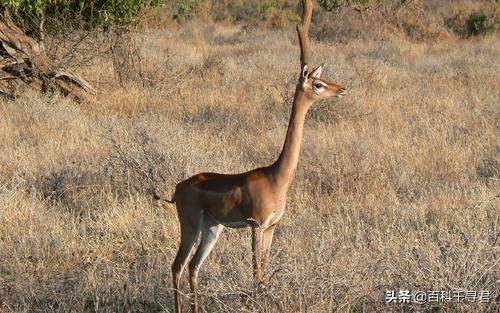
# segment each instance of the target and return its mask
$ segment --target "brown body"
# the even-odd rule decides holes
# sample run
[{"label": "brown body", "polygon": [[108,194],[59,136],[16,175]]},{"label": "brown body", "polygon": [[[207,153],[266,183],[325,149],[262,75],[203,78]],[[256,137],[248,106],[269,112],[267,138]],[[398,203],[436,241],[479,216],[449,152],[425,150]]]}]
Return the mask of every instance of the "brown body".
[{"label": "brown body", "polygon": [[[212,249],[224,227],[240,228],[248,226],[252,226],[252,244],[254,279],[256,284],[267,285],[269,279],[265,270],[267,266],[274,230],[283,215],[286,203],[287,192],[292,181],[298,162],[305,118],[310,106],[318,100],[344,96],[346,88],[320,79],[322,66],[310,72],[307,64],[310,63],[311,55],[307,33],[312,12],[312,0],[303,0],[304,10],[301,23],[297,26],[301,51],[302,74],[296,88],[289,123],[283,148],[277,160],[272,165],[237,174],[199,173],[181,182],[176,187],[173,200],[176,204],[181,230],[181,240],[178,252],[172,266],[174,296],[176,312],[181,312],[181,304],[179,291],[182,272],[189,262],[190,286],[193,294],[192,305],[194,312],[199,312],[198,296],[197,292],[199,268]],[[195,246],[199,239],[199,246]]]},{"label": "brown body", "polygon": [[[307,73],[297,87],[286,137],[281,154],[275,163],[267,167],[259,168],[239,174],[199,173],[177,184],[174,196],[181,228],[181,242],[178,253],[172,265],[174,296],[177,312],[181,311],[179,288],[182,273],[201,234],[201,241],[189,263],[190,283],[193,294],[193,312],[199,312],[197,289],[199,267],[209,254],[224,227],[238,228],[252,226],[252,244],[255,283],[266,285],[269,281],[265,271],[269,257],[270,249],[275,227],[282,216],[285,208],[287,192],[292,181],[299,157],[304,123],[306,114],[313,102],[320,99],[343,95],[345,89],[341,86],[323,81],[319,79],[321,67],[311,74]],[[315,83],[323,89],[319,95],[313,86]]]},{"label": "brown body", "polygon": [[[286,192],[276,183],[276,179],[273,174],[273,166],[251,170],[245,173],[236,174],[200,173],[178,184],[174,195],[178,206],[186,209],[178,214],[187,215],[199,215],[198,208],[202,208],[212,219],[225,226],[237,228],[256,223],[265,228],[278,220],[271,219],[273,215],[280,214],[285,210]],[[190,212],[193,208],[195,212]]]}]

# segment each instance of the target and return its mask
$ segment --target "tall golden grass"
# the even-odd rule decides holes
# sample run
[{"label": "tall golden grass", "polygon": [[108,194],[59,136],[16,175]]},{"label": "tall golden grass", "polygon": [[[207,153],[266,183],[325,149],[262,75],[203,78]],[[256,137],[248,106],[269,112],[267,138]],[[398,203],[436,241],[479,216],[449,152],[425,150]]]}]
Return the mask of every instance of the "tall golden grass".
[{"label": "tall golden grass", "polygon": [[[250,230],[225,230],[200,274],[203,309],[207,312],[320,312],[423,311],[476,312],[498,310],[499,226],[499,68],[500,42],[497,35],[474,40],[425,43],[412,43],[400,38],[386,41],[354,41],[338,45],[314,43],[315,62],[325,64],[327,79],[349,87],[347,97],[314,105],[308,117],[298,171],[289,196],[289,203],[273,243],[271,269],[274,273],[270,289],[259,293],[252,293]],[[236,27],[189,23],[176,31],[156,30],[143,36],[144,85],[131,85],[124,89],[114,87],[110,62],[102,62],[86,73],[104,90],[93,104],[77,104],[59,97],[28,94],[14,102],[0,100],[0,311],[5,312],[173,312],[170,266],[178,247],[179,229],[174,206],[154,204],[151,195],[155,189],[168,197],[177,182],[201,171],[234,173],[273,163],[283,142],[299,65],[297,42],[293,30],[246,32]],[[467,304],[452,302],[430,305],[385,305],[385,290],[490,290],[490,304]],[[182,290],[189,292],[186,279]]]}]

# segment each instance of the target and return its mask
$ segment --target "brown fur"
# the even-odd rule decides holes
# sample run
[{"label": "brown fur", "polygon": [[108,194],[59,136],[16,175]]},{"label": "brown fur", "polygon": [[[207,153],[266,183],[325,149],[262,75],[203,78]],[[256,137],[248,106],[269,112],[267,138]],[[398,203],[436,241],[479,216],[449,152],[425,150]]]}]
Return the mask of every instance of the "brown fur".
[{"label": "brown fur", "polygon": [[306,76],[300,80],[296,90],[288,130],[282,151],[276,162],[269,166],[255,169],[241,174],[200,173],[180,182],[176,187],[174,196],[181,228],[181,242],[178,253],[172,265],[174,293],[177,313],[181,311],[179,288],[181,275],[201,231],[202,235],[200,246],[189,264],[190,274],[190,285],[193,292],[193,311],[198,313],[197,276],[205,252],[198,252],[206,248],[209,254],[214,242],[205,243],[203,228],[205,223],[211,223],[212,227],[221,224],[228,227],[252,226],[252,246],[255,283],[268,284],[268,278],[265,272],[269,257],[270,247],[275,228],[285,209],[287,192],[293,178],[298,161],[305,117],[308,110],[315,101],[343,95],[345,89],[338,85],[324,81],[326,85],[325,90],[319,94],[312,89],[312,83],[320,78]]},{"label": "brown fur", "polygon": [[[179,183],[174,194],[181,230],[181,241],[177,255],[172,265],[174,296],[176,312],[181,312],[179,288],[182,273],[193,251],[197,250],[189,264],[190,286],[193,293],[192,306],[195,313],[199,312],[198,295],[198,271],[204,259],[208,256],[224,226],[231,227],[252,226],[252,242],[254,283],[267,285],[269,278],[265,272],[269,258],[270,250],[275,227],[284,213],[287,192],[292,181],[298,162],[305,118],[308,110],[315,101],[345,95],[345,87],[321,80],[322,65],[310,73],[308,65],[311,61],[311,53],[308,34],[312,10],[312,0],[303,0],[303,13],[301,22],[297,27],[301,52],[301,62],[302,74],[296,87],[288,129],[282,151],[277,160],[272,165],[233,175],[213,173],[199,173]],[[319,81],[325,83],[316,90],[313,85]],[[200,246],[194,247],[201,232]]]}]

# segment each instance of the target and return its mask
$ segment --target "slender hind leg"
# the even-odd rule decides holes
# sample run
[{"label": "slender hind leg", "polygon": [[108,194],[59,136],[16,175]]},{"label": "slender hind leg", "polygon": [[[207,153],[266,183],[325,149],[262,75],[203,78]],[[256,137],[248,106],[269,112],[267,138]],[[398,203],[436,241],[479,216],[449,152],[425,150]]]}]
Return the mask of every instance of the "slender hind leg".
[{"label": "slender hind leg", "polygon": [[178,252],[174,261],[172,265],[172,277],[173,281],[174,295],[175,309],[177,313],[181,312],[182,308],[179,291],[182,273],[196,243],[199,236],[200,230],[200,220],[198,220],[198,223],[192,224],[185,223],[181,223],[181,240]]},{"label": "slender hind leg", "polygon": [[198,276],[199,270],[203,262],[210,253],[214,246],[220,234],[224,228],[224,226],[215,222],[206,212],[203,216],[201,227],[201,240],[196,252],[189,264],[190,285],[193,296],[192,303],[193,313],[199,313],[198,285]]}]

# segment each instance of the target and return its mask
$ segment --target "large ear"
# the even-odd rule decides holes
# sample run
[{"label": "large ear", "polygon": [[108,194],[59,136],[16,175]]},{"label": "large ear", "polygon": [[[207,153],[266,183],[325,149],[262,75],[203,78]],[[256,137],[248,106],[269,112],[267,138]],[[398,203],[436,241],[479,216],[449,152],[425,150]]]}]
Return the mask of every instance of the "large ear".
[{"label": "large ear", "polygon": [[302,77],[303,79],[307,79],[309,74],[309,69],[306,63],[303,67],[302,72]]},{"label": "large ear", "polygon": [[312,78],[320,78],[323,68],[323,64],[319,66],[309,75]]}]

